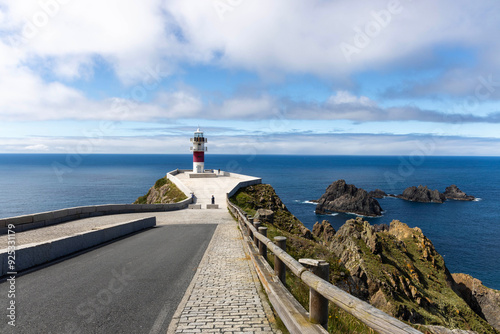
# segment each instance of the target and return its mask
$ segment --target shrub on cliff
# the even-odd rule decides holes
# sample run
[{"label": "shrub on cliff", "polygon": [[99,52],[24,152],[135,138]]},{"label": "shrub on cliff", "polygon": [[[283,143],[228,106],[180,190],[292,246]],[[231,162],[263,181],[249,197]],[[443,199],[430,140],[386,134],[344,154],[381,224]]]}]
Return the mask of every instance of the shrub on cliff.
[{"label": "shrub on cliff", "polygon": [[165,177],[156,181],[154,186],[149,189],[146,195],[140,197],[132,204],[169,204],[178,202],[183,200],[187,198],[185,194],[174,185],[171,181]]}]

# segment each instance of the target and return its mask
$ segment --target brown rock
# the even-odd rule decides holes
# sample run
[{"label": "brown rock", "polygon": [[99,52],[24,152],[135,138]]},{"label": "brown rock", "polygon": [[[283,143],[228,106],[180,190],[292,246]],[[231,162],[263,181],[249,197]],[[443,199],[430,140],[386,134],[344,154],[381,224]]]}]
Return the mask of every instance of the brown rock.
[{"label": "brown rock", "polygon": [[327,220],[323,220],[321,223],[317,222],[314,224],[312,234],[322,243],[326,245],[328,245],[333,239],[336,232],[334,228],[332,226]]},{"label": "brown rock", "polygon": [[254,219],[258,221],[267,223],[272,224],[274,220],[274,211],[267,209],[258,209],[254,217]]},{"label": "brown rock", "polygon": [[496,329],[500,331],[500,291],[495,290],[485,287],[480,280],[474,278],[469,275],[463,274],[452,274],[455,284],[454,288],[458,293],[474,311]]},{"label": "brown rock", "polygon": [[423,326],[425,329],[425,333],[434,334],[478,334],[477,332],[469,330],[454,329],[450,329],[440,326],[430,325],[426,325],[428,326]]}]

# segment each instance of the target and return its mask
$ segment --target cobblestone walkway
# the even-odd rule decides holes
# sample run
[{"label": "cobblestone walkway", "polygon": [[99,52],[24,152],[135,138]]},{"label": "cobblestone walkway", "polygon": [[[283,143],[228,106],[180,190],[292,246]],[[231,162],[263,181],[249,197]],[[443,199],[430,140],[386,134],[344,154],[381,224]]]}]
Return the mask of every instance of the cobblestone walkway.
[{"label": "cobblestone walkway", "polygon": [[253,273],[250,260],[244,251],[241,236],[235,223],[219,225],[189,289],[179,307],[169,329],[168,333],[275,333],[272,329],[259,294]]}]

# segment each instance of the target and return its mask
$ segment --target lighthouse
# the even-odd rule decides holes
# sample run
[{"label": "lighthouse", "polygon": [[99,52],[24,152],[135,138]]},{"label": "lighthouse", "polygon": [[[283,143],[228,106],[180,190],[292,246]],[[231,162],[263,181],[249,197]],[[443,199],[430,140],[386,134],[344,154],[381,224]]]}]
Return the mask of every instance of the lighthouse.
[{"label": "lighthouse", "polygon": [[193,138],[190,139],[193,144],[192,148],[191,146],[191,151],[193,151],[193,173],[204,173],[204,154],[206,150],[205,144],[207,140],[204,136],[202,131],[198,128],[195,132]]}]

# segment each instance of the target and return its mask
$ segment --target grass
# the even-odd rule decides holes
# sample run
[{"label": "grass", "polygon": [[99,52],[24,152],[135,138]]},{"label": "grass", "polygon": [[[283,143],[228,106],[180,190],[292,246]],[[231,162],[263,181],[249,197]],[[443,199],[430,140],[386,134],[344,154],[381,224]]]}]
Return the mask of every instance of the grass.
[{"label": "grass", "polygon": [[[330,263],[330,281],[335,282],[341,278],[348,275],[348,270],[340,264],[339,259],[335,256],[324,246],[314,241],[303,238],[295,234],[283,230],[271,224],[262,224],[268,228],[268,238],[272,240],[276,236],[283,236],[287,237],[287,253],[296,259],[304,258],[323,259]],[[333,304],[329,302],[329,312],[328,333],[369,334],[376,333],[369,328],[359,320]],[[287,271],[287,275],[286,284],[287,288],[298,302],[307,310],[309,309],[309,287],[289,271]],[[253,216],[256,212],[254,205],[257,199],[244,191],[240,190],[236,195],[231,198],[231,201],[242,209],[248,214]],[[268,254],[268,262],[274,269],[274,256],[270,251]],[[297,229],[291,229],[292,232]]]},{"label": "grass", "polygon": [[135,204],[147,204],[147,200],[151,192],[151,189],[149,189],[147,194],[139,197],[138,198],[134,203]]},{"label": "grass", "polygon": [[[310,240],[301,240],[309,246],[303,247],[297,247],[297,240],[292,241],[299,238],[288,233],[283,232],[268,224],[268,238],[272,240],[276,236],[287,236],[287,253],[296,259],[303,258],[323,259],[330,263],[330,281],[334,281],[342,276],[340,273],[348,274],[348,270],[340,265],[338,259],[322,246]],[[375,332],[364,324],[358,319],[330,302],[329,307],[328,333],[366,334]],[[309,287],[299,278],[289,271],[287,271],[286,285],[288,289],[299,303],[307,310],[309,309]],[[270,251],[268,254],[268,262],[274,269],[274,256]]]},{"label": "grass", "polygon": [[155,182],[155,186],[154,184],[155,189],[158,189],[165,185],[165,184],[170,183],[172,184],[170,180],[169,181],[166,177],[162,177],[164,178],[159,179]]},{"label": "grass", "polygon": [[[165,177],[157,180],[154,186],[149,189],[147,194],[143,196],[138,197],[134,204],[147,204],[152,202],[152,199],[155,199],[154,204],[173,203],[179,202],[188,198],[174,183],[173,183]],[[151,195],[154,198],[150,199]]]}]

